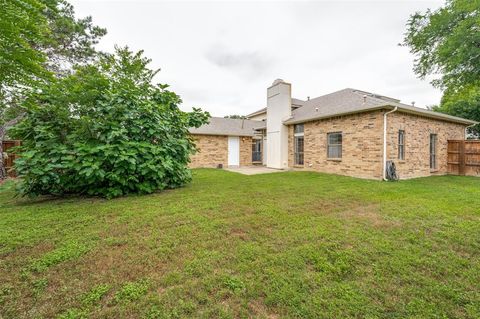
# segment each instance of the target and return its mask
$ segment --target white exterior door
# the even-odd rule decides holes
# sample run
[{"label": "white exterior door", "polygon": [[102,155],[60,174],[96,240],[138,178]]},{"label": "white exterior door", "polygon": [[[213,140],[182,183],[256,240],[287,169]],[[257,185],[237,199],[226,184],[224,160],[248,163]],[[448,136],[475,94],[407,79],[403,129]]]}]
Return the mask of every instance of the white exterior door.
[{"label": "white exterior door", "polygon": [[229,136],[228,139],[228,166],[239,166],[240,152],[240,144],[239,137],[237,136]]}]

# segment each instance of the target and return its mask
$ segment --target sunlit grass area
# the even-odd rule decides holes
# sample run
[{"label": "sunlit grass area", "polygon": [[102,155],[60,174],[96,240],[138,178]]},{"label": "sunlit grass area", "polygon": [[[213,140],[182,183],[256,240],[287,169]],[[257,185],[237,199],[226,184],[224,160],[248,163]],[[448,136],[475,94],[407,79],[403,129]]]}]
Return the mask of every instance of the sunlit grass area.
[{"label": "sunlit grass area", "polygon": [[433,177],[390,183],[308,172],[288,172],[249,176],[218,170],[195,170],[193,182],[187,187],[146,196],[133,196],[111,200],[72,197],[64,199],[40,198],[33,200],[14,197],[13,182],[0,185],[0,317],[7,318],[249,318],[349,318],[378,318],[431,317],[480,318],[480,179],[454,176]]}]

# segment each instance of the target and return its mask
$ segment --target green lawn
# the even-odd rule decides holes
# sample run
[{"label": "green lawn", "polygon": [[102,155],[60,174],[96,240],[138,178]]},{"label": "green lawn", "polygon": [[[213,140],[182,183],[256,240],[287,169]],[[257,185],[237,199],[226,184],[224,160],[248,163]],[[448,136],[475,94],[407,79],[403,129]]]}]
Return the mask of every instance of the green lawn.
[{"label": "green lawn", "polygon": [[179,318],[183,317],[226,318],[276,318],[291,317],[314,318],[406,318],[480,318],[480,178],[444,176],[389,183],[307,172],[292,172],[247,176],[219,170],[195,170],[193,183],[184,188],[146,196],[134,196],[112,200],[70,198],[61,200],[44,198],[33,200],[14,198],[12,182],[0,186],[0,318]]}]

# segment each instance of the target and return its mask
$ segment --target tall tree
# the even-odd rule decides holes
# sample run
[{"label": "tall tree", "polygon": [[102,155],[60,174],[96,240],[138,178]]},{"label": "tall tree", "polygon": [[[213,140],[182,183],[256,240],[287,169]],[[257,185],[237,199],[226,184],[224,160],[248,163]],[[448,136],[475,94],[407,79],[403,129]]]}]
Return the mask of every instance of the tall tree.
[{"label": "tall tree", "polygon": [[[447,89],[444,93],[439,106],[434,106],[433,110],[474,120],[480,122],[480,85],[472,84],[463,87],[459,89],[453,90]],[[473,138],[480,138],[480,125],[476,125],[469,128],[469,135]]]},{"label": "tall tree", "polygon": [[48,23],[44,13],[47,9],[46,4],[38,0],[20,0],[16,1],[6,0],[0,0],[0,99],[5,99],[12,88],[29,85],[40,78],[45,78],[49,75],[44,66],[44,62],[46,62],[46,55],[42,52],[33,47],[33,43],[44,43],[49,33]]},{"label": "tall tree", "polygon": [[421,79],[429,75],[439,76],[431,82],[435,86],[443,89],[463,86],[476,83],[480,77],[480,0],[447,0],[445,6],[435,11],[428,10],[424,13],[417,12],[410,16],[403,44],[409,47],[411,52],[416,56],[414,70]]},{"label": "tall tree", "polygon": [[74,65],[85,64],[97,58],[98,54],[94,46],[106,33],[106,29],[97,26],[93,24],[91,15],[80,19],[76,19],[75,14],[74,7],[66,1],[62,0],[42,0],[46,5],[45,15],[50,33],[46,41],[41,42],[34,44],[35,48],[44,53],[47,57],[46,67],[59,76],[70,74]]},{"label": "tall tree", "polygon": [[0,4],[0,180],[7,177],[3,163],[3,149],[2,144],[8,128],[18,122],[22,112],[12,105],[17,105],[18,92],[27,87],[33,86],[40,80],[44,80],[50,77],[50,73],[45,69],[44,64],[47,59],[45,54],[33,47],[33,43],[43,43],[48,36],[49,32],[47,20],[44,14],[47,9],[46,4],[38,0],[20,0],[16,1],[2,0]]},{"label": "tall tree", "polygon": [[94,46],[102,36],[106,34],[106,30],[93,25],[91,17],[76,20],[73,8],[69,3],[63,0],[0,0],[0,179],[6,178],[6,174],[3,164],[3,156],[2,143],[9,128],[20,121],[23,115],[22,103],[24,96],[46,81],[55,81],[55,78],[66,76],[71,72],[73,65],[87,63],[98,56]]},{"label": "tall tree", "polygon": [[[480,119],[480,0],[447,0],[444,6],[434,11],[428,10],[424,13],[418,12],[410,16],[403,44],[409,47],[411,52],[415,55],[414,68],[415,73],[423,80],[428,76],[433,76],[432,85],[445,91],[439,106],[434,106],[434,110],[479,121]],[[480,136],[480,124],[469,129],[472,135]]]}]

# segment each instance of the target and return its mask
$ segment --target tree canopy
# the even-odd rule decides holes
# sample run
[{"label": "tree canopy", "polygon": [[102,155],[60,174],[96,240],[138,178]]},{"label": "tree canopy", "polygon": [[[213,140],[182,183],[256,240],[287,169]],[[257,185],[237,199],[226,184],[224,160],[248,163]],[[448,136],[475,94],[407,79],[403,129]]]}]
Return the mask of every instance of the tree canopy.
[{"label": "tree canopy", "polygon": [[50,33],[45,41],[33,44],[35,47],[46,55],[47,59],[46,65],[47,69],[58,75],[68,74],[74,65],[85,64],[91,61],[97,57],[98,53],[94,46],[107,33],[106,29],[93,24],[92,16],[88,16],[80,19],[75,18],[74,6],[63,0],[41,0],[48,4],[44,12]]},{"label": "tree canopy", "polygon": [[94,47],[100,38],[106,34],[106,30],[97,26],[93,25],[91,16],[81,19],[75,19],[73,7],[68,2],[61,0],[2,0],[0,7],[0,122],[10,119],[1,115],[8,115],[7,108],[18,106],[19,103],[15,103],[19,96],[25,96],[24,89],[33,90],[38,82],[52,81],[57,76],[63,76],[72,70],[73,65],[88,63],[98,55]]},{"label": "tree canopy", "polygon": [[20,187],[21,193],[29,195],[50,194],[54,195],[75,194],[97,195],[107,197],[113,197],[131,193],[150,193],[156,190],[178,187],[189,181],[191,176],[187,166],[191,154],[196,150],[188,131],[190,127],[198,127],[208,120],[209,114],[196,109],[190,113],[182,112],[178,107],[182,100],[174,93],[167,90],[167,85],[157,85],[152,82],[156,71],[148,69],[149,60],[142,56],[142,52],[134,53],[125,48],[117,48],[115,54],[104,56],[92,64],[77,67],[75,73],[44,87],[41,91],[29,98],[26,104],[27,113],[24,119],[12,132],[23,141],[21,157],[16,163],[16,169],[22,180]]},{"label": "tree canopy", "polygon": [[35,43],[44,43],[50,34],[47,19],[44,13],[47,9],[46,3],[38,0],[20,0],[16,1],[2,0],[0,6],[0,99],[4,99],[7,93],[9,87],[20,85],[31,85],[35,80],[50,76],[43,64],[46,60],[46,55],[34,47]]},{"label": "tree canopy", "polygon": [[[475,120],[480,122],[480,85],[471,84],[459,90],[446,90],[439,106],[434,106],[433,110],[469,119]],[[469,129],[471,136],[476,138],[480,138],[480,125],[477,125]]]},{"label": "tree canopy", "polygon": [[419,77],[424,78],[428,75],[439,76],[431,82],[435,87],[445,88],[460,87],[477,82],[480,77],[480,0],[448,0],[444,7],[434,11],[428,10],[424,13],[418,12],[412,15],[408,21],[404,43],[416,57],[414,71]]},{"label": "tree canopy", "polygon": [[[480,0],[447,0],[444,6],[434,11],[428,10],[424,13],[418,12],[412,15],[408,21],[403,45],[408,46],[415,56],[414,71],[420,78],[424,79],[428,76],[433,76],[432,85],[443,90],[444,93],[440,105],[433,107],[434,110],[474,120],[480,121]],[[470,129],[471,134],[480,136],[480,124]]]},{"label": "tree canopy", "polygon": [[63,0],[0,0],[0,179],[6,178],[6,173],[3,164],[3,156],[2,143],[9,128],[21,120],[24,112],[22,103],[26,96],[46,83],[55,81],[56,78],[65,76],[72,72],[73,65],[85,64],[96,58],[98,54],[94,46],[102,36],[106,34],[106,30],[97,26],[93,25],[91,17],[76,19],[74,13],[73,6]]}]

